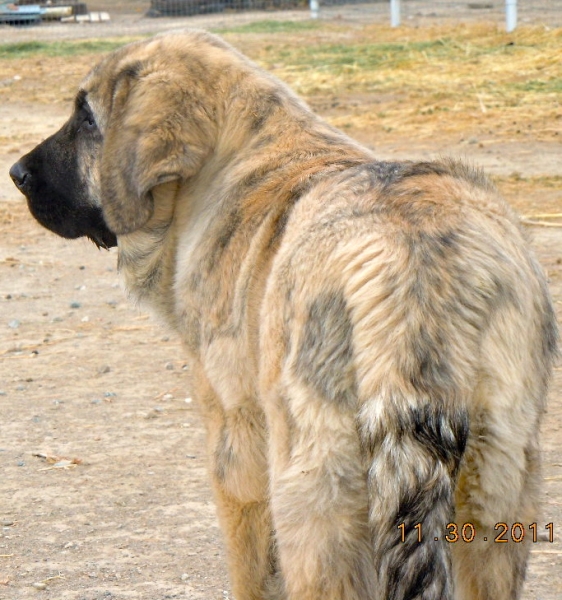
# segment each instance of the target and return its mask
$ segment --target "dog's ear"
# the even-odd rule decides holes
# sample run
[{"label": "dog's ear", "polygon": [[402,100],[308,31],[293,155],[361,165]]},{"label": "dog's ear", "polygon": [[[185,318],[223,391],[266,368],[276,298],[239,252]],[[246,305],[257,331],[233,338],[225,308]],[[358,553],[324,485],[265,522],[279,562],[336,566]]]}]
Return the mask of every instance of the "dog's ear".
[{"label": "dog's ear", "polygon": [[111,105],[105,132],[101,160],[100,180],[104,217],[109,228],[117,235],[132,233],[147,223],[154,211],[151,191],[155,186],[177,179],[185,180],[194,175],[201,167],[209,148],[208,123],[203,123],[197,107],[190,106],[190,98],[176,78],[161,72],[143,74],[142,65],[123,69],[113,85]]}]

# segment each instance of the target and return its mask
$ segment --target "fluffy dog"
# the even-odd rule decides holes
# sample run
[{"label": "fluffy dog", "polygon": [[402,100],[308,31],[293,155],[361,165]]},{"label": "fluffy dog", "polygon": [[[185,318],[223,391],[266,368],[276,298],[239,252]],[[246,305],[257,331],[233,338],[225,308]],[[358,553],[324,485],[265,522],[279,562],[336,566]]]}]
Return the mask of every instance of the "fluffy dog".
[{"label": "fluffy dog", "polygon": [[[74,113],[62,129],[12,166],[11,175],[38,221],[64,237],[88,236],[103,247],[118,245],[119,267],[130,295],[159,314],[180,335],[191,360],[191,386],[207,428],[212,481],[221,525],[226,539],[232,587],[237,600],[287,599],[292,600],[513,600],[519,598],[532,539],[529,527],[536,521],[539,474],[538,430],[558,336],[546,282],[515,216],[483,174],[455,162],[385,163],[313,114],[289,89],[215,36],[188,30],[129,45],[109,55],[87,76],[76,97]],[[527,534],[519,544],[519,525]]]}]

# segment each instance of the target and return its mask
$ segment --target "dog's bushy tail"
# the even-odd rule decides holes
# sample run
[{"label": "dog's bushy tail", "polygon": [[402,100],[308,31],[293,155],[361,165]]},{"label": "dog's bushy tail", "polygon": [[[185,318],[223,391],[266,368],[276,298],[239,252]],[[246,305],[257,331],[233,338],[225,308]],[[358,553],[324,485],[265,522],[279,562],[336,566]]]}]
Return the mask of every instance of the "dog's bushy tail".
[{"label": "dog's bushy tail", "polygon": [[469,423],[466,411],[447,407],[443,401],[421,397],[404,397],[398,393],[380,394],[364,406],[359,417],[360,433],[367,462],[367,485],[369,497],[369,524],[372,534],[376,572],[381,596],[390,600],[420,599],[429,600],[442,600],[452,598],[452,573],[450,551],[445,537],[448,523],[452,520],[454,495],[457,474],[468,436]]},{"label": "dog's bushy tail", "polygon": [[[474,358],[477,354],[478,323],[486,312],[483,300],[467,298],[461,282],[453,281],[438,240],[421,238],[400,252],[395,244],[392,254],[382,246],[371,260],[360,259],[362,268],[350,274],[348,291],[354,319],[354,347],[359,403],[357,423],[367,479],[369,518],[380,597],[390,600],[447,600],[453,597],[451,554],[445,536],[454,511],[454,497],[457,475],[469,434],[469,402],[471,379],[475,371]],[[366,268],[364,264],[372,264],[372,273]]]}]

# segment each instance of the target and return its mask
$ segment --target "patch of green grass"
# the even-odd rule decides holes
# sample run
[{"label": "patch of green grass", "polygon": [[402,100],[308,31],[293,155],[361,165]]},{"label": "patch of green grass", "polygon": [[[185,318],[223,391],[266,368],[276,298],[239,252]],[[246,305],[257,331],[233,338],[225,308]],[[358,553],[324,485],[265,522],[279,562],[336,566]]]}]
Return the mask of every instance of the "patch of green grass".
[{"label": "patch of green grass", "polygon": [[133,40],[132,38],[121,38],[117,39],[101,39],[73,41],[65,41],[47,42],[33,41],[8,44],[0,44],[0,59],[8,59],[12,58],[16,59],[25,58],[33,56],[73,56],[85,54],[96,54],[109,52]]},{"label": "patch of green grass", "polygon": [[286,21],[264,20],[229,28],[222,28],[212,29],[213,32],[218,34],[229,33],[238,33],[242,34],[247,33],[267,34],[286,33],[296,33],[304,31],[320,29],[321,25],[318,21]]},{"label": "patch of green grass", "polygon": [[539,80],[533,79],[523,82],[512,84],[512,88],[518,91],[540,93],[562,93],[562,80],[557,78],[552,78],[548,79],[543,79]]},{"label": "patch of green grass", "polygon": [[338,73],[351,67],[368,71],[382,66],[393,67],[408,67],[412,63],[421,60],[430,68],[441,61],[455,61],[462,63],[474,62],[479,56],[509,52],[504,46],[490,47],[472,47],[469,52],[462,48],[453,39],[439,38],[434,40],[386,43],[371,43],[325,44],[294,46],[277,49],[275,60],[281,59],[294,66],[310,69],[320,69]]}]

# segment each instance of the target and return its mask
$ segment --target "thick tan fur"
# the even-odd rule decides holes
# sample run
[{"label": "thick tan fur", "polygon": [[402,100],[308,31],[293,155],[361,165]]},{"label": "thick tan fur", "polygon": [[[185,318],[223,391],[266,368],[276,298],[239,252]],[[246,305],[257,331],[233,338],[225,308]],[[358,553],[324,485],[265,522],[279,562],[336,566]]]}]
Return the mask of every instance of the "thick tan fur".
[{"label": "thick tan fur", "polygon": [[[520,597],[530,543],[494,543],[496,523],[530,525],[537,520],[537,489],[540,483],[538,433],[556,341],[556,328],[545,281],[515,216],[484,176],[458,163],[379,163],[372,153],[320,120],[287,88],[216,37],[193,31],[161,36],[117,50],[92,71],[82,86],[104,140],[94,162],[89,161],[89,195],[102,205],[106,223],[118,236],[120,269],[131,296],[152,309],[180,334],[191,360],[192,390],[207,426],[211,474],[220,521],[225,536],[233,591],[237,600],[407,600],[513,600]],[[476,541],[445,542],[448,523],[473,524]]]}]

